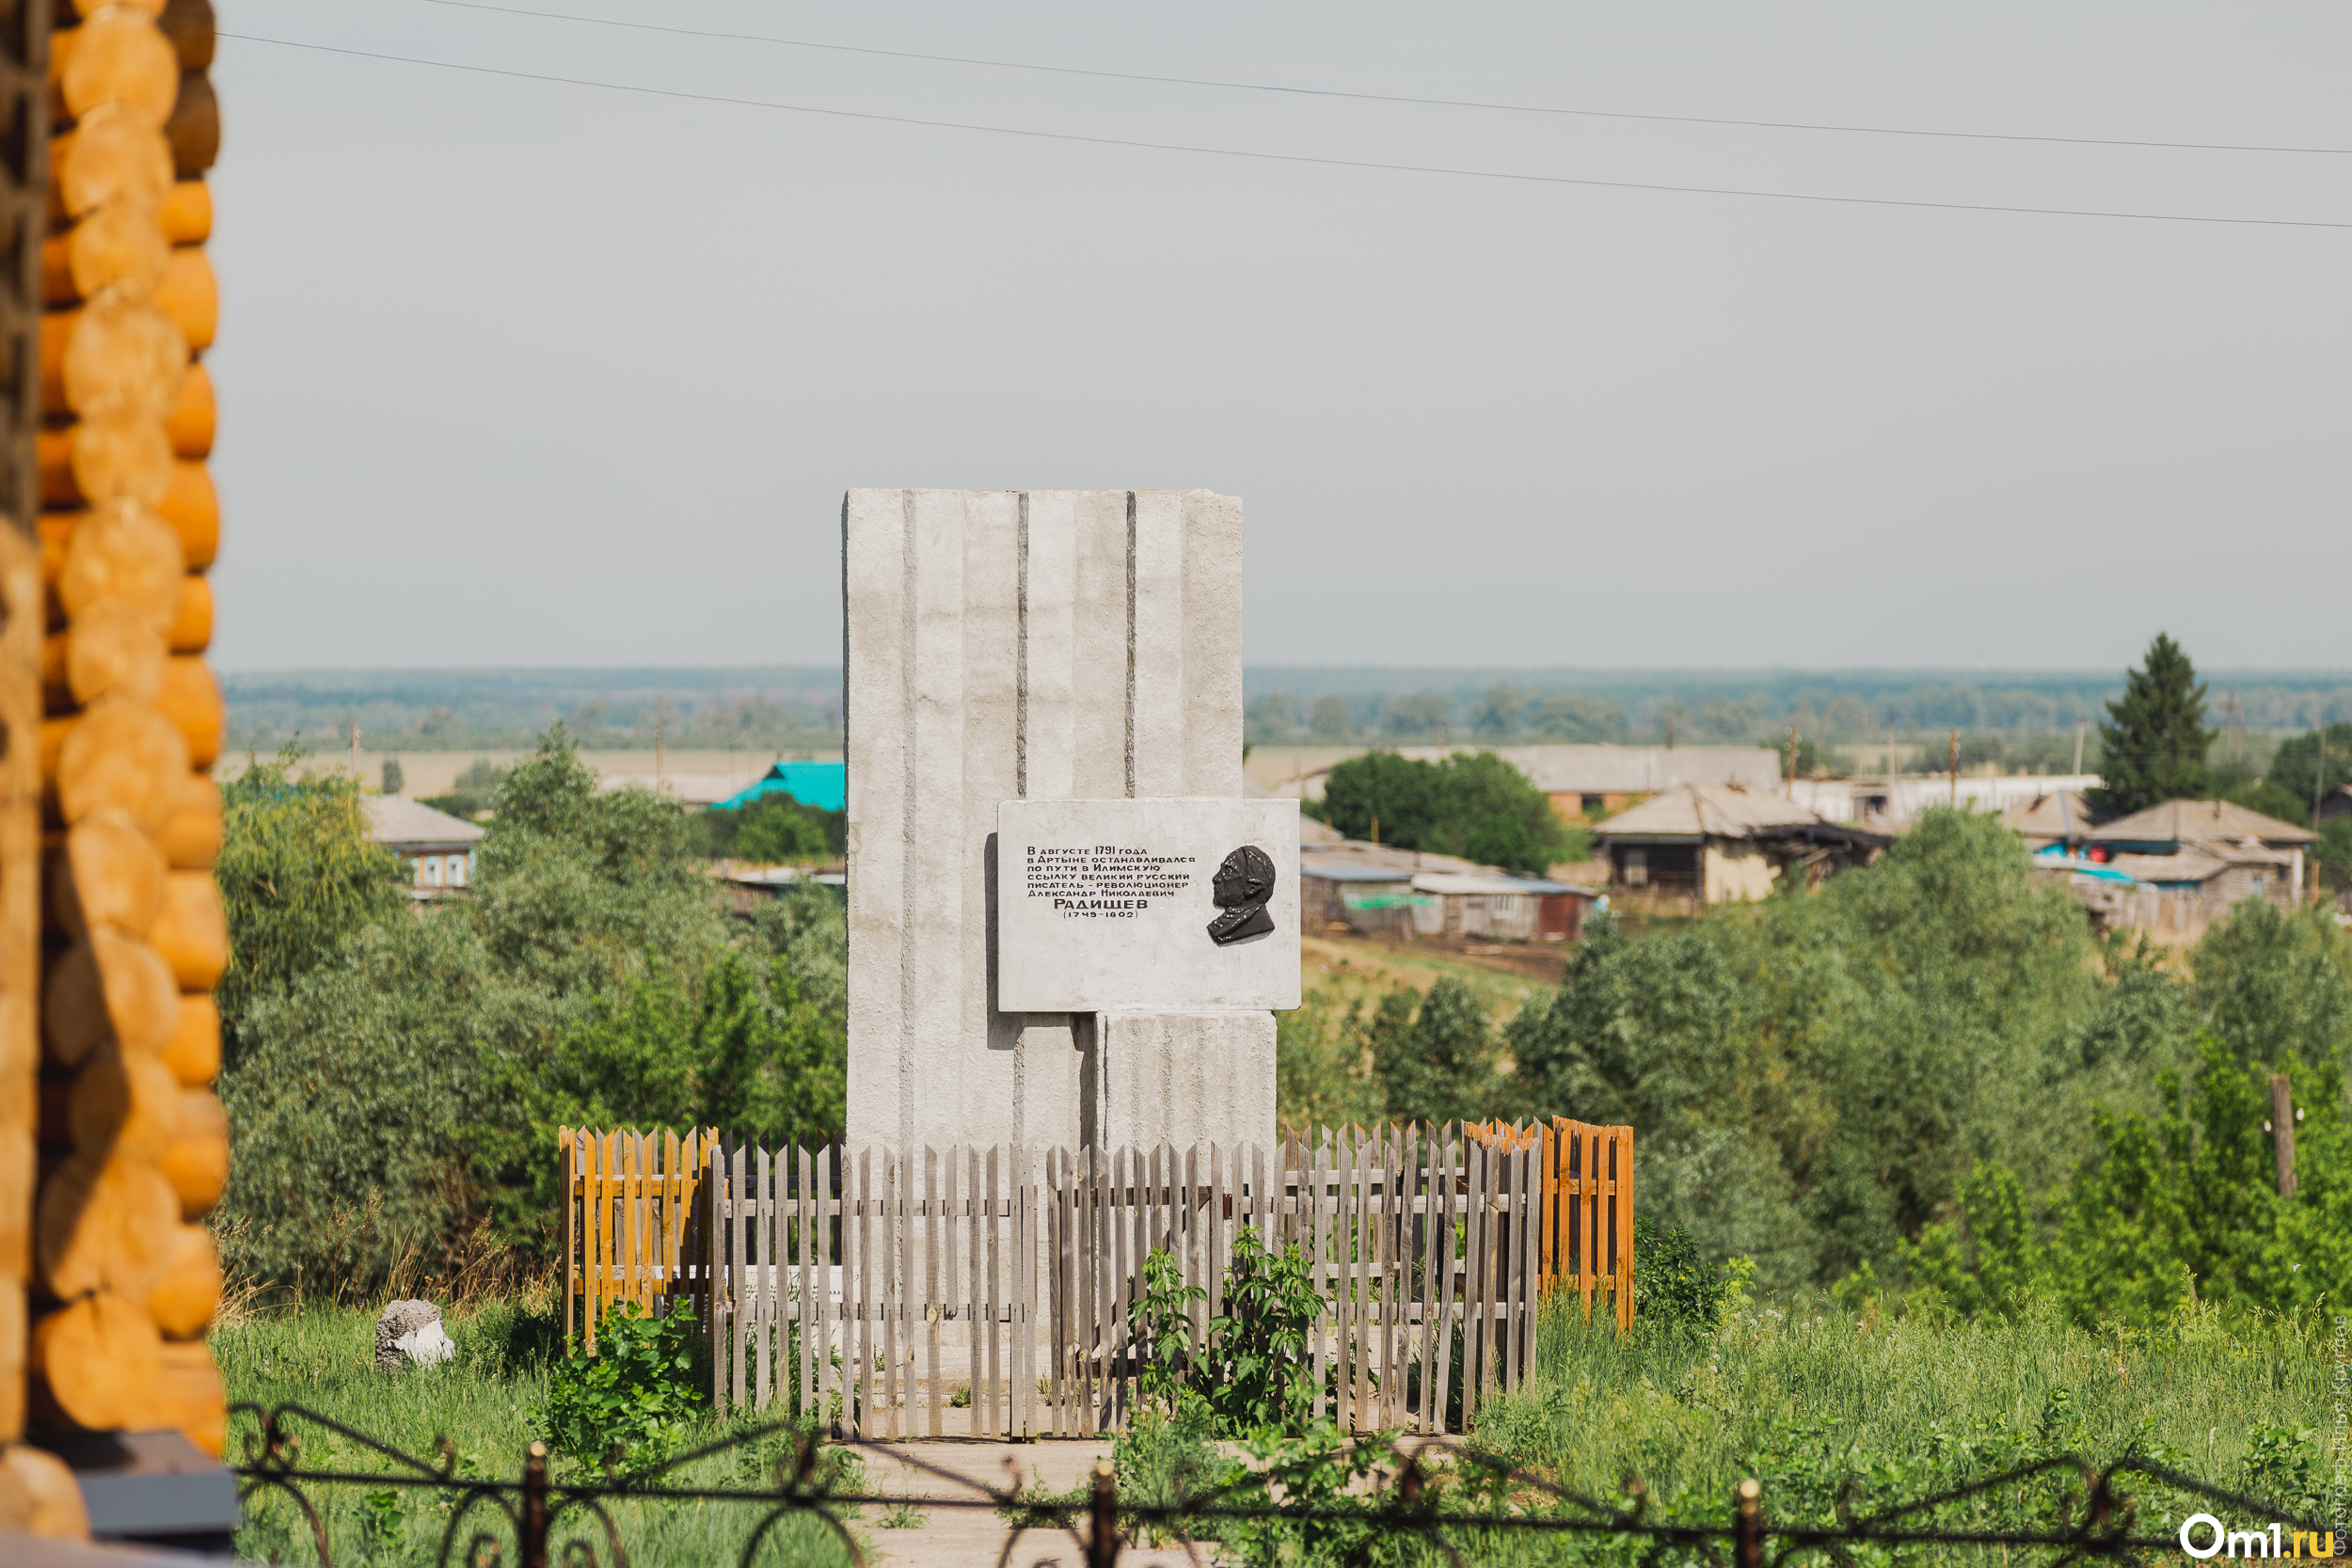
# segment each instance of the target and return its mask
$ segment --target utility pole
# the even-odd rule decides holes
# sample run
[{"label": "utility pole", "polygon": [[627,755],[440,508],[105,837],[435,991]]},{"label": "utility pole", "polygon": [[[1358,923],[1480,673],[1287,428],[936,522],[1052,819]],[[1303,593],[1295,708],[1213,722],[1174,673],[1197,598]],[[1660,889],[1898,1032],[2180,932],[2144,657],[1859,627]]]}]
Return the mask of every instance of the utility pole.
[{"label": "utility pole", "polygon": [[2082,774],[2086,724],[2085,721],[2078,719],[2076,728],[2074,760],[2074,775],[2078,777]]},{"label": "utility pole", "polygon": [[1947,754],[1947,768],[1949,780],[1950,804],[1956,808],[1957,802],[1957,771],[1958,768],[1957,746],[1957,731],[1954,727],[1949,733]]},{"label": "utility pole", "polygon": [[2310,819],[2312,825],[2316,829],[2319,821],[2319,806],[2322,796],[2327,747],[2327,728],[2323,721],[2316,729],[2317,751],[2315,758],[2313,783]]},{"label": "utility pole", "polygon": [[1897,818],[1895,745],[1890,717],[1884,727],[1885,739],[1886,816],[1891,821]]},{"label": "utility pole", "polygon": [[1665,749],[1671,752],[1674,749],[1675,737],[1674,720],[1669,716],[1665,721]]},{"label": "utility pole", "polygon": [[350,735],[350,759],[353,775],[356,779],[360,777],[361,727],[356,721],[352,723]]},{"label": "utility pole", "polygon": [[2284,1074],[2273,1074],[2270,1080],[2272,1117],[2265,1126],[2273,1135],[2279,1196],[2289,1199],[2296,1195],[2297,1184],[2295,1169],[2294,1125],[2300,1114],[2293,1109],[2290,1081]]},{"label": "utility pole", "polygon": [[1797,729],[1791,724],[1788,732],[1787,768],[1787,797],[1792,800],[1794,794],[1793,785],[1797,775],[1796,763]]}]

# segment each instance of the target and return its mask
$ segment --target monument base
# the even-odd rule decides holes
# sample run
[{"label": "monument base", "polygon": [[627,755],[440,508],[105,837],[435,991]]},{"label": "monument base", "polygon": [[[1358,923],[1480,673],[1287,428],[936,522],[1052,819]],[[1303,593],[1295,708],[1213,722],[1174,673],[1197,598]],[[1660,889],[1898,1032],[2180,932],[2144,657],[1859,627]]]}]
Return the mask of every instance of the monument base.
[{"label": "monument base", "polygon": [[1272,1144],[1276,1138],[1276,1022],[1272,1012],[1257,1009],[1200,1009],[1181,1011],[1116,1011],[1078,1016],[1084,1047],[1081,1058],[1081,1143],[1095,1148],[1216,1143],[1229,1148],[1244,1143]]}]

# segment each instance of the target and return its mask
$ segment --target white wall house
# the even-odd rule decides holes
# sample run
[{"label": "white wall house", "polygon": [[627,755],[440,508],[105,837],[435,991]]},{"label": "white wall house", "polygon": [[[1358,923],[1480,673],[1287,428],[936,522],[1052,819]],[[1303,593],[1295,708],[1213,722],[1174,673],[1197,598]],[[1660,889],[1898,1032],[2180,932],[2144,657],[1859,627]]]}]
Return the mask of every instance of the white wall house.
[{"label": "white wall house", "polygon": [[392,850],[399,859],[413,897],[426,900],[471,886],[473,879],[475,847],[485,834],[484,828],[401,796],[373,795],[362,798],[369,820],[368,839]]}]

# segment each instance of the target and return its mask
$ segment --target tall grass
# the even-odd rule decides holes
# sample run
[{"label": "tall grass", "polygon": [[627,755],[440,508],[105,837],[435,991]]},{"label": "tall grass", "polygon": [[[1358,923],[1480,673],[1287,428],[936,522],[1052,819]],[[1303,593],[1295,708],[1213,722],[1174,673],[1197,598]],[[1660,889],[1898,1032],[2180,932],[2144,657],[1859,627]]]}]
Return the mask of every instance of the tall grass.
[{"label": "tall grass", "polygon": [[[1618,1335],[1563,1307],[1544,1314],[1537,1370],[1525,1386],[1483,1407],[1474,1443],[1480,1450],[1585,1497],[1625,1502],[1637,1477],[1653,1518],[1727,1523],[1733,1487],[1747,1475],[1761,1481],[1768,1519],[1835,1527],[1841,1497],[1857,1517],[2061,1452],[2100,1466],[2128,1454],[2157,1461],[2211,1483],[2294,1508],[2309,1508],[2332,1325],[2318,1313],[2225,1320],[2208,1307],[2186,1309],[2160,1333],[2087,1332],[2039,1307],[2013,1321],[1947,1322],[1814,1309],[1739,1311],[1713,1336]],[[2050,1525],[2070,1481],[2005,1490],[1937,1517],[1952,1528]],[[2199,1507],[2167,1486],[2126,1481],[2139,1498],[2138,1529],[2169,1531]],[[1503,1561],[1589,1555],[1598,1546],[1495,1543]]]},{"label": "tall grass", "polygon": [[[453,1445],[461,1475],[516,1481],[529,1443],[545,1435],[536,1413],[548,1391],[549,1357],[562,1352],[551,1319],[524,1303],[491,1300],[446,1321],[457,1354],[445,1365],[388,1375],[373,1370],[373,1314],[336,1306],[250,1316],[217,1328],[210,1339],[232,1401],[304,1405],[426,1462],[438,1464],[440,1438]],[[311,1485],[305,1492],[327,1524],[338,1564],[418,1563],[435,1560],[457,1499],[438,1489]],[[743,1503],[630,1501],[606,1504],[632,1564],[736,1562],[764,1510]],[[317,1560],[309,1526],[293,1501],[265,1488],[250,1498],[235,1544],[242,1560],[309,1563]],[[773,1484],[773,1467],[792,1450],[779,1435],[672,1473],[666,1482],[682,1486],[755,1487]],[[836,1537],[814,1520],[787,1519],[769,1533],[757,1560],[798,1568],[834,1568],[851,1560]],[[390,1462],[362,1447],[294,1419],[286,1428],[302,1438],[300,1464],[309,1470],[390,1471]],[[591,1543],[599,1561],[612,1556],[593,1517],[580,1510],[558,1519],[550,1559],[574,1536]],[[477,1508],[468,1516],[452,1560],[467,1560],[465,1542],[479,1528],[514,1549],[512,1533],[495,1508]],[[230,1458],[235,1463],[258,1427],[249,1416],[231,1419]],[[692,1448],[726,1436],[729,1428],[707,1417],[688,1441]],[[556,1479],[595,1479],[559,1465]]]}]

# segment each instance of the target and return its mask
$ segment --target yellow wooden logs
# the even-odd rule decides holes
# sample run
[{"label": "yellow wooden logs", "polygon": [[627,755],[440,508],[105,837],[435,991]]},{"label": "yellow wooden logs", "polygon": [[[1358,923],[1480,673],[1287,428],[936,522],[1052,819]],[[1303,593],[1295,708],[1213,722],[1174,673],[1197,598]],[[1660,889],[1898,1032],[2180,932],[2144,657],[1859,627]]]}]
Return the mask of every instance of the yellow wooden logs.
[{"label": "yellow wooden logs", "polygon": [[219,1072],[221,1057],[219,1013],[211,996],[182,996],[179,1004],[174,1029],[165,1046],[160,1058],[183,1085],[197,1087],[211,1084]]},{"label": "yellow wooden logs", "polygon": [[82,1428],[103,1431],[127,1427],[148,1411],[164,1364],[162,1338],[144,1307],[110,1291],[80,1297],[44,1318],[34,1327],[31,1360],[56,1412]]},{"label": "yellow wooden logs", "polygon": [[53,1540],[87,1540],[90,1529],[81,1486],[64,1462],[47,1451],[24,1445],[11,1445],[0,1450],[0,1471],[7,1474],[10,1490],[20,1500],[22,1523],[13,1527],[31,1536]]},{"label": "yellow wooden logs", "polygon": [[[46,865],[40,877],[51,942],[40,1011],[40,1130],[52,1165],[40,1181],[27,1264],[40,1289],[29,1355],[31,1399],[46,1418],[87,1428],[177,1425],[216,1451],[225,1436],[221,1383],[200,1341],[220,1298],[220,1261],[200,1219],[218,1200],[230,1170],[226,1120],[210,1086],[220,1067],[219,1016],[209,994],[229,964],[228,927],[210,869],[220,846],[221,804],[207,773],[226,731],[220,689],[199,657],[213,637],[214,599],[204,577],[218,544],[219,502],[204,466],[217,433],[214,387],[199,359],[217,330],[218,292],[204,250],[214,213],[200,175],[217,150],[220,118],[205,71],[214,37],[207,6],[175,5],[169,29],[157,26],[164,0],[82,8],[80,24],[56,33],[48,88],[56,123],[38,366],[45,424],[37,438],[45,626],[39,745]],[[8,1149],[0,1138],[0,1198],[8,1179]]]}]

